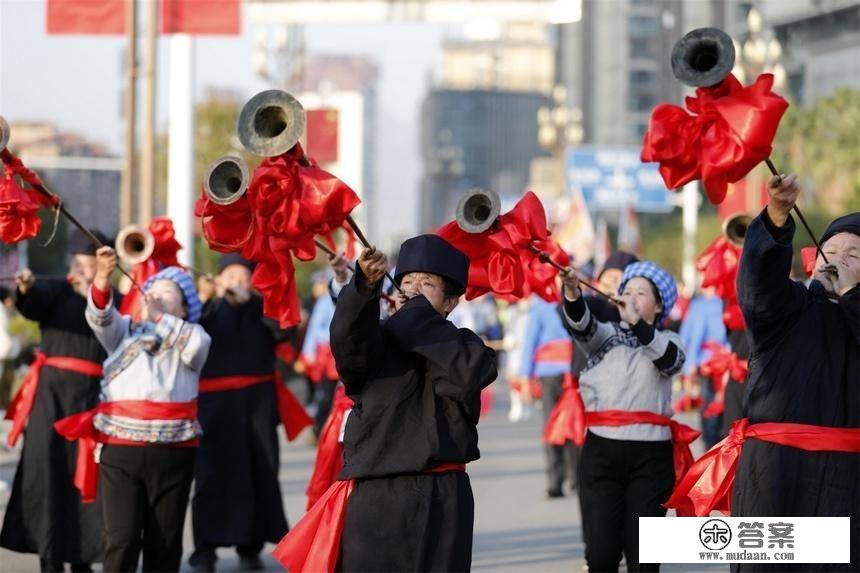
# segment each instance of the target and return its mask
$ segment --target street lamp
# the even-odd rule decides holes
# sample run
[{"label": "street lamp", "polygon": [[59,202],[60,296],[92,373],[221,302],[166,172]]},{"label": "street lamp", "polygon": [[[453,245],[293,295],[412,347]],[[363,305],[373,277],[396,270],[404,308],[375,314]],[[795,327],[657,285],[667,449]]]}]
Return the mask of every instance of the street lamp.
[{"label": "street lamp", "polygon": [[735,41],[735,48],[737,57],[733,73],[743,84],[752,81],[762,73],[772,73],[774,77],[774,87],[778,89],[785,87],[787,76],[784,66],[780,62],[782,54],[782,47],[780,43],[773,35],[772,29],[765,28],[762,16],[758,9],[752,6],[747,15],[748,38],[741,44]]},{"label": "street lamp", "polygon": [[566,148],[571,145],[576,145],[582,142],[584,138],[584,131],[582,125],[582,110],[576,107],[566,107],[567,91],[563,85],[556,85],[552,90],[553,107],[542,106],[537,112],[538,130],[538,142],[540,146],[548,151],[556,158],[561,158]]}]

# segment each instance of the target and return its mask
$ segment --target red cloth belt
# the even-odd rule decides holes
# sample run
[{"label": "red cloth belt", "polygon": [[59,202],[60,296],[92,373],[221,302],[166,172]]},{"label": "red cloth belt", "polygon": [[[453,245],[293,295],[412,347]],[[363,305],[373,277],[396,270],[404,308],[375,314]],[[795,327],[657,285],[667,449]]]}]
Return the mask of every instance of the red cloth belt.
[{"label": "red cloth belt", "polygon": [[[335,481],[318,501],[279,543],[273,552],[273,556],[291,573],[330,572],[334,571],[340,550],[340,543],[346,511],[347,500],[354,487],[355,480]],[[465,464],[448,463],[423,472],[427,474],[455,471],[465,471]]]},{"label": "red cloth belt", "polygon": [[544,441],[550,444],[560,446],[569,440],[578,446],[583,446],[586,426],[585,417],[585,409],[579,389],[579,379],[566,372],[563,379],[562,394],[549,416],[544,431]]},{"label": "red cloth belt", "polygon": [[40,380],[42,367],[47,366],[88,376],[99,377],[103,375],[102,364],[72,357],[53,356],[49,357],[42,352],[37,352],[28,372],[23,381],[20,388],[11,402],[6,412],[5,419],[12,420],[12,426],[7,438],[8,446],[14,446],[25,427],[33,407]]},{"label": "red cloth belt", "polygon": [[198,445],[197,439],[171,444],[134,441],[107,436],[98,431],[93,424],[94,419],[97,414],[117,415],[142,420],[195,420],[197,416],[197,401],[179,403],[140,401],[127,401],[102,402],[95,408],[69,416],[55,422],[54,427],[56,431],[70,441],[78,440],[78,449],[76,467],[73,483],[81,491],[82,502],[87,503],[95,501],[98,481],[98,467],[95,457],[96,444],[101,443],[120,445],[149,446],[166,445],[185,447]]},{"label": "red cloth belt", "polygon": [[345,414],[353,405],[353,400],[346,395],[344,385],[338,385],[335,392],[332,409],[320,433],[314,469],[306,490],[307,498],[306,511],[309,511],[331,486],[335,481],[343,466],[343,447],[339,439],[340,432]]},{"label": "red cloth belt", "polygon": [[314,423],[299,401],[282,380],[280,373],[276,372],[262,375],[232,376],[201,378],[199,382],[199,392],[203,393],[243,389],[258,384],[271,382],[275,384],[277,406],[280,420],[284,428],[288,440],[292,441],[306,427]]},{"label": "red cloth belt", "polygon": [[766,423],[749,424],[748,419],[742,418],[732,424],[729,435],[696,461],[680,481],[665,506],[696,516],[708,516],[713,509],[729,514],[732,489],[738,461],[744,441],[750,438],[809,451],[860,452],[860,428],[841,428],[791,423]]},{"label": "red cloth belt", "polygon": [[572,360],[573,352],[573,347],[572,340],[555,340],[544,344],[537,348],[534,355],[534,362],[561,362],[569,364]]},{"label": "red cloth belt", "polygon": [[321,343],[317,345],[315,355],[312,359],[303,354],[298,358],[304,368],[305,374],[310,380],[316,383],[320,383],[324,379],[334,381],[339,379],[335,361],[330,345],[327,343]]}]

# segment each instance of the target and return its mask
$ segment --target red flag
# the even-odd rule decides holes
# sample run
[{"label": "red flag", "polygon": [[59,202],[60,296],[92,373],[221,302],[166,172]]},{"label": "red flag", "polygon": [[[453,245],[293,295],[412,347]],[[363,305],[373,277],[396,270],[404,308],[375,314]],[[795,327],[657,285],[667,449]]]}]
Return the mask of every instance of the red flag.
[{"label": "red flag", "polygon": [[240,0],[162,0],[161,32],[164,34],[179,33],[199,35],[238,35],[240,31]]},{"label": "red flag", "polygon": [[339,114],[337,109],[312,109],[306,111],[307,123],[306,133],[307,153],[322,164],[336,162],[338,158],[338,136]]},{"label": "red flag", "polygon": [[108,34],[120,35],[125,33],[125,20],[126,0],[47,0],[47,34]]},{"label": "red flag", "polygon": [[668,188],[676,189],[693,180],[701,179],[711,202],[718,205],[725,198],[728,183],[737,182],[772,152],[772,142],[780,120],[789,103],[772,91],[773,74],[761,74],[752,85],[745,87],[730,73],[718,86],[696,89],[696,96],[686,98],[686,108],[668,104],[660,104],[653,110],[643,142],[642,162],[660,162],[659,170]]}]

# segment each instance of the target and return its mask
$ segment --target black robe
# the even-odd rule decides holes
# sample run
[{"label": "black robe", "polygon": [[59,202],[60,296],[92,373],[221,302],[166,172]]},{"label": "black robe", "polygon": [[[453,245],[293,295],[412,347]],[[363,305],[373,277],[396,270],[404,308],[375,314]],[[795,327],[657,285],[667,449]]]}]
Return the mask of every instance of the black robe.
[{"label": "black robe", "polygon": [[[736,380],[730,376],[724,389],[724,409],[722,420],[721,437],[723,438],[727,436],[733,422],[743,417],[743,403],[747,386],[744,380]],[[739,359],[748,360],[749,356],[749,345],[745,331],[728,330],[728,342],[732,352],[736,354]]]},{"label": "black robe", "polygon": [[[782,229],[773,226],[765,212],[754,220],[747,231],[739,274],[739,300],[745,319],[751,354],[745,414],[751,424],[763,422],[784,422],[836,427],[860,428],[860,290],[856,287],[835,303],[828,300],[820,283],[813,281],[808,288],[789,279],[795,226],[791,218]],[[851,516],[851,564],[780,564],[770,570],[837,571],[857,571],[860,567],[860,453],[806,451],[749,438],[744,444],[738,465],[732,500],[732,516]],[[768,565],[741,565],[742,570],[767,570]]]},{"label": "black robe", "polygon": [[355,487],[348,500],[338,569],[345,571],[464,571],[470,569],[474,504],[468,476],[463,472],[423,473],[448,462],[466,463],[479,458],[477,426],[480,413],[480,391],[496,379],[496,356],[472,331],[457,328],[438,313],[422,295],[414,298],[382,324],[379,320],[379,292],[366,296],[357,291],[354,279],[340,292],[330,330],[333,353],[347,394],[356,402],[346,424],[344,443],[344,467],[338,479],[356,479]]},{"label": "black robe", "polygon": [[[34,553],[51,562],[86,563],[100,561],[103,553],[100,502],[82,504],[79,493],[73,484],[78,442],[70,442],[55,432],[53,425],[59,419],[94,407],[99,403],[100,379],[46,366],[42,370],[40,382],[24,436],[23,448],[0,535],[0,546],[17,552]],[[23,317],[39,322],[41,333],[41,350],[48,356],[62,356],[82,359],[102,364],[107,355],[85,320],[86,299],[78,294],[64,281],[39,281],[33,285],[26,295],[18,294],[16,305]]]},{"label": "black robe", "polygon": [[[279,541],[288,530],[278,477],[279,464],[278,419],[275,390],[273,383],[261,383],[242,389],[200,393],[198,399],[198,418],[203,430],[195,466],[195,486],[192,501],[192,518],[195,544],[215,546],[250,546]],[[254,294],[250,301],[238,307],[233,307],[221,298],[206,303],[200,323],[212,339],[208,357],[200,378],[270,374],[275,370],[275,345],[289,336],[289,331],[280,330],[275,323],[262,315],[262,299]]]}]

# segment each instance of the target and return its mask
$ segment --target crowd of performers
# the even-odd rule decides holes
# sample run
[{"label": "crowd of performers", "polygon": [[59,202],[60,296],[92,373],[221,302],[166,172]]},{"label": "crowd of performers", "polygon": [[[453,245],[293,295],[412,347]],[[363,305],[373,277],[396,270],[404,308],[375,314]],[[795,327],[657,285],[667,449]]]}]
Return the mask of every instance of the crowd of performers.
[{"label": "crowd of performers", "polygon": [[[134,306],[111,285],[118,258],[111,246],[97,249],[79,234],[71,242],[68,281],[37,278],[26,269],[18,274],[14,306],[41,329],[40,349],[6,415],[12,422],[9,444],[24,441],[0,537],[2,548],[39,555],[42,571],[89,571],[97,561],[108,571],[148,571],[179,571],[186,509],[190,500],[194,543],[190,564],[195,571],[215,571],[217,547],[235,547],[243,570],[261,569],[263,545],[276,542],[275,556],[288,571],[469,571],[475,507],[466,466],[479,458],[477,423],[492,401],[486,389],[499,377],[509,382],[512,421],[526,420],[539,402],[543,415],[548,499],[578,494],[589,571],[617,571],[623,557],[628,571],[657,571],[660,565],[638,562],[638,517],[708,514],[714,509],[735,516],[851,516],[851,563],[791,566],[798,570],[856,570],[860,565],[860,292],[860,212],[836,219],[821,237],[821,249],[807,282],[791,280],[794,204],[800,191],[793,175],[769,182],[770,204],[748,225],[740,261],[716,287],[707,281],[691,301],[680,295],[675,279],[657,264],[620,251],[608,258],[592,279],[569,267],[561,275],[561,302],[551,304],[536,295],[500,310],[490,297],[460,305],[469,282],[469,257],[438,235],[419,235],[402,243],[395,267],[379,249],[366,248],[354,263],[332,256],[329,273],[313,277],[315,301],[304,327],[284,329],[263,314],[263,299],[250,287],[254,263],[232,254],[222,256],[218,277],[193,277],[174,261],[149,275]],[[291,440],[309,427],[318,446],[305,515],[289,528],[279,481],[279,423]],[[695,461],[689,446],[701,433],[672,419],[675,412],[696,406],[702,411],[702,438],[710,451]],[[283,381],[286,364],[309,379],[310,415]],[[581,289],[581,278],[614,295],[611,302]],[[705,278],[721,265],[708,259],[700,268]],[[764,564],[734,566],[740,570],[768,570]]]}]

